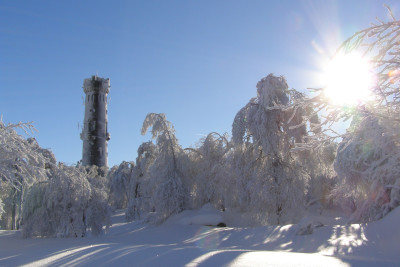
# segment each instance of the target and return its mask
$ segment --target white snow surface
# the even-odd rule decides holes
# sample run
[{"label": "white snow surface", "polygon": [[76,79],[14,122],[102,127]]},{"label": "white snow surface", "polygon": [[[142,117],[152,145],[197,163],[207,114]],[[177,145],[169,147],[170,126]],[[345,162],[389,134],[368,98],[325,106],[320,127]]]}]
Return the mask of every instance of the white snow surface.
[{"label": "white snow surface", "polygon": [[[124,222],[124,210],[118,210],[113,217],[113,224],[108,233],[100,237],[72,238],[45,238],[23,239],[19,231],[0,231],[0,266],[238,266],[400,266],[400,232],[398,228],[400,221],[400,207],[394,210],[381,220],[365,224],[334,224],[342,221],[328,216],[308,216],[296,225],[252,227],[232,227],[228,214],[216,210],[209,205],[197,211],[185,211],[171,218],[164,223],[157,226],[144,224],[140,222]],[[227,223],[227,227],[206,226],[217,224],[221,222]],[[299,230],[307,228],[306,234],[299,234]]]},{"label": "white snow surface", "polygon": [[187,210],[173,217],[166,222],[166,224],[175,224],[192,225],[215,226],[224,221],[223,217],[223,213],[217,210],[209,204],[205,204],[200,210]]}]

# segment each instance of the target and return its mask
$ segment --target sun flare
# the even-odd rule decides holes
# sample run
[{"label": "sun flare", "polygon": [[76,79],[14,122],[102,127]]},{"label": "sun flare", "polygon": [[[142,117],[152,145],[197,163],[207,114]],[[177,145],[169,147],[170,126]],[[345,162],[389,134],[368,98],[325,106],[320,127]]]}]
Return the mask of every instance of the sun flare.
[{"label": "sun flare", "polygon": [[367,60],[355,52],[344,55],[340,54],[334,57],[326,66],[324,74],[324,82],[326,86],[324,89],[324,94],[333,104],[340,105],[349,105],[353,106],[366,101],[371,97],[371,89],[374,84],[374,76],[371,70],[371,66]]}]

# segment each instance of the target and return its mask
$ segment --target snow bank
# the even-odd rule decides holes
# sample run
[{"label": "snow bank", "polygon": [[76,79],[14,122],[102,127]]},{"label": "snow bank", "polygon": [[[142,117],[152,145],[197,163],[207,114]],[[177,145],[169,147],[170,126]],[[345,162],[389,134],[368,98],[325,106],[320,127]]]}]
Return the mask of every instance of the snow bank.
[{"label": "snow bank", "polygon": [[168,225],[169,224],[175,223],[183,225],[191,225],[212,226],[216,226],[220,223],[224,223],[222,212],[216,209],[210,204],[206,204],[199,210],[186,210],[179,214],[174,216],[167,221]]},{"label": "snow bank", "polygon": [[[219,224],[226,214],[208,205],[199,210],[187,211],[172,217],[163,224],[156,226],[135,222],[127,223],[123,221],[123,211],[118,211],[113,218],[114,223],[107,234],[100,237],[72,238],[22,239],[18,231],[0,231],[0,266],[47,266],[51,265],[88,266],[232,266],[400,266],[400,251],[399,247],[400,233],[397,228],[400,221],[400,207],[394,210],[381,220],[367,224],[339,225],[326,225],[319,227],[314,227],[312,233],[304,235],[297,235],[297,230],[311,222],[306,218],[301,224],[295,225],[268,226],[243,228],[233,227],[227,223],[229,227],[220,228],[204,226]],[[311,223],[317,222],[318,218],[312,218]],[[324,222],[329,220],[324,217]]]}]

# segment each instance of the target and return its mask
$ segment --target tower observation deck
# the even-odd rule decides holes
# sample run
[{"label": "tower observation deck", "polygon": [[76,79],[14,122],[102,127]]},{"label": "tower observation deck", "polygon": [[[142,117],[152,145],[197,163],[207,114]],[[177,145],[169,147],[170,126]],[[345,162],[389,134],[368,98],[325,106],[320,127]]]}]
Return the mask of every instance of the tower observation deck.
[{"label": "tower observation deck", "polygon": [[110,89],[110,79],[101,78],[96,75],[84,80],[83,85],[83,90],[86,95],[85,100],[85,109],[83,129],[80,136],[83,141],[82,161],[82,165],[86,166],[89,165],[95,165],[101,167],[108,166],[108,156],[107,143],[110,139],[110,134],[108,133],[107,104],[107,95]]}]

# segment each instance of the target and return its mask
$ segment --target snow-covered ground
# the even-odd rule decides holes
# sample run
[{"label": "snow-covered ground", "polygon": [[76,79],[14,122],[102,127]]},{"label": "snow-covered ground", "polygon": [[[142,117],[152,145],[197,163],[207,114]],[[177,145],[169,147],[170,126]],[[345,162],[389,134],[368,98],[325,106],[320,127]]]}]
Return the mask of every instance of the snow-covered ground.
[{"label": "snow-covered ground", "polygon": [[[398,228],[400,221],[400,207],[393,211],[382,220],[366,224],[340,225],[334,217],[309,216],[296,225],[255,227],[247,228],[231,225],[239,225],[238,217],[219,212],[208,206],[196,211],[186,211],[170,219],[162,225],[156,226],[146,225],[138,222],[124,223],[124,211],[117,211],[113,217],[113,224],[108,233],[100,237],[68,238],[22,239],[19,231],[0,231],[0,266],[46,266],[50,265],[63,266],[207,266],[400,266],[400,232]],[[224,221],[229,227],[206,226],[217,224]]]}]

